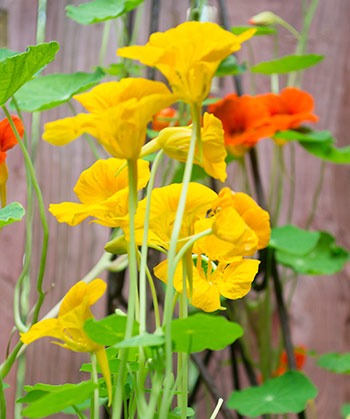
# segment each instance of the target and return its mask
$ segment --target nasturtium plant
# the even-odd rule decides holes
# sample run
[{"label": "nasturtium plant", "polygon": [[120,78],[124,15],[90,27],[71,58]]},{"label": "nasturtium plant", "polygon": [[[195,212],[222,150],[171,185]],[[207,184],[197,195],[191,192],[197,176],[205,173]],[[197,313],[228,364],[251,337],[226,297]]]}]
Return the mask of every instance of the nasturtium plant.
[{"label": "nasturtium plant", "polygon": [[66,6],[66,10],[67,16],[78,23],[85,25],[96,23],[116,18],[123,15],[137,7],[144,0],[95,0],[81,4],[77,6],[71,5]]},{"label": "nasturtium plant", "polygon": [[254,65],[249,70],[254,73],[258,73],[267,75],[276,74],[280,74],[289,73],[293,71],[299,71],[308,68],[317,64],[322,60],[325,56],[313,54],[305,54],[303,55],[290,55],[270,61],[264,62]]},{"label": "nasturtium plant", "polygon": [[327,353],[320,356],[317,361],[317,365],[322,368],[334,373],[341,374],[350,374],[350,353]]},{"label": "nasturtium plant", "polygon": [[172,339],[175,352],[185,352],[190,353],[199,352],[207,349],[216,350],[220,350],[232,343],[243,335],[243,330],[241,326],[236,323],[231,322],[221,316],[215,316],[203,313],[196,313],[184,319],[177,319],[172,321],[171,330]]},{"label": "nasturtium plant", "polygon": [[80,93],[92,87],[100,82],[104,78],[105,74],[99,67],[92,73],[79,72],[68,74],[52,74],[35,78],[24,85],[15,95],[16,103],[22,111],[33,112],[47,110],[65,103],[71,99],[73,95]]},{"label": "nasturtium plant", "polygon": [[55,58],[55,56],[59,49],[59,44],[53,40],[52,42],[29,46],[25,52],[9,56],[0,61],[0,72],[1,76],[0,81],[0,105],[4,104],[15,94],[17,90],[30,80],[40,71]]},{"label": "nasturtium plant", "polygon": [[266,414],[274,414],[297,413],[304,410],[308,402],[316,397],[317,393],[317,389],[303,373],[295,371],[290,371],[281,376],[269,380],[258,386],[254,387],[250,387],[240,391],[234,391],[231,395],[227,403],[229,408],[237,410],[241,414],[253,418]]},{"label": "nasturtium plant", "polygon": [[6,225],[8,225],[21,220],[25,214],[25,210],[21,204],[17,202],[13,202],[0,209],[0,228]]}]

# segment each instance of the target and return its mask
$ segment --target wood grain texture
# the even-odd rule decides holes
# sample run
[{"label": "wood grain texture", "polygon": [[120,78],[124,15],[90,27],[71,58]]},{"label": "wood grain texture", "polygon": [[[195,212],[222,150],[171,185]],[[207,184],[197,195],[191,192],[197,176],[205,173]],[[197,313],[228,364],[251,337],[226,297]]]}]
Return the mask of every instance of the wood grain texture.
[{"label": "wood grain texture", "polygon": [[[309,51],[326,55],[325,61],[315,70],[305,71],[304,88],[315,96],[317,114],[321,117],[316,128],[332,130],[341,146],[349,145],[350,85],[350,29],[348,23],[350,4],[348,0],[321,0],[311,29]],[[350,352],[350,265],[342,273],[328,277],[300,277],[292,307],[291,317],[294,342],[321,353],[331,351]],[[108,230],[92,224],[74,227],[58,224],[54,218],[48,215],[51,236],[45,282],[46,297],[43,313],[59,300],[71,285],[82,277],[98,260],[108,235]],[[83,27],[65,18],[64,5],[76,2],[48,0],[47,40],[58,40],[62,47],[55,60],[45,72],[70,72],[90,69],[97,63],[103,28],[102,24]],[[38,177],[46,203],[74,200],[73,187],[81,171],[94,161],[85,141],[79,140],[63,148],[55,148],[41,141],[37,159]],[[340,244],[350,249],[350,191],[350,167],[326,165],[324,186],[312,228],[330,231]],[[21,268],[25,225],[18,223],[0,232],[0,316],[2,323],[0,330],[0,355],[3,360],[13,323],[12,308],[13,288]],[[43,382],[55,384],[76,381],[84,377],[78,372],[83,356],[67,351],[43,341],[28,348],[27,383]],[[321,419],[338,418],[340,406],[350,400],[350,379],[320,371],[311,357],[306,364],[306,372],[320,389],[316,404],[317,417]],[[36,0],[0,0],[0,9],[6,10],[8,18],[8,47],[15,50],[24,50],[27,45],[35,43]],[[294,218],[296,224],[303,228],[313,202],[312,191],[317,183],[321,164],[300,148],[296,148],[297,168],[296,182],[297,188]],[[231,25],[242,25],[252,16],[263,10],[271,10],[299,28],[301,10],[298,2],[283,2],[279,0],[241,1],[227,0]],[[16,200],[26,204],[26,191],[23,161],[20,150],[12,150],[8,160],[10,175],[8,186],[9,201]],[[185,20],[188,1],[183,0],[171,1],[161,1],[160,30],[164,30]],[[253,45],[256,62],[271,58],[271,39],[261,39]],[[261,168],[267,190],[270,159],[268,144],[261,144],[258,148]],[[35,223],[33,279],[36,274],[40,253],[41,233],[39,219]],[[120,26],[112,29],[106,64],[116,61],[115,53]],[[66,105],[42,114],[42,123],[69,115]],[[286,54],[293,51],[293,38],[288,32],[281,30],[280,50]],[[146,0],[144,6],[145,16],[140,27],[139,40],[144,40],[147,34],[150,0]],[[217,384],[225,397],[231,392],[230,377],[226,381],[220,376]],[[256,92],[261,93],[269,89],[268,80],[260,77],[256,83]],[[237,189],[239,176],[235,173],[230,176],[230,186]],[[244,90],[250,93],[252,84],[244,78]],[[225,356],[220,354],[216,360],[217,366],[225,363]],[[249,53],[244,47],[238,55],[242,61]],[[14,393],[9,389],[9,407],[14,403]],[[103,301],[96,310],[97,317],[103,314]],[[230,80],[222,91],[231,91],[233,86]],[[7,381],[14,387],[14,375],[10,374]],[[26,114],[25,121],[29,127],[30,116]]]}]

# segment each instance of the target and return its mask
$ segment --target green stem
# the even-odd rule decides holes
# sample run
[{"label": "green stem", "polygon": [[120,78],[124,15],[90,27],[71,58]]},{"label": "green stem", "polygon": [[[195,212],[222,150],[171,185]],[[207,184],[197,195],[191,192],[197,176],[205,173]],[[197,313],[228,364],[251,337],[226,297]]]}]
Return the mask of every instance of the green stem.
[{"label": "green stem", "polygon": [[[134,233],[135,229],[135,215],[137,207],[137,160],[128,160],[128,171],[129,193],[128,197],[129,211],[129,241],[128,245],[129,267],[129,287],[128,308],[127,321],[125,335],[125,339],[131,338],[135,316],[137,293],[137,251],[135,237]],[[123,397],[126,372],[126,366],[128,353],[127,349],[120,351],[121,362],[117,382],[113,405],[114,405],[112,419],[119,419],[121,416],[123,401]]]},{"label": "green stem", "polygon": [[91,419],[99,419],[99,388],[98,381],[97,366],[97,362],[96,355],[94,352],[90,353],[92,369],[91,376],[91,380],[95,387],[94,388],[93,394],[91,398],[91,410],[90,408]]},{"label": "green stem", "polygon": [[144,226],[144,232],[142,245],[141,250],[140,273],[139,281],[140,293],[140,334],[146,332],[147,324],[146,326],[147,306],[146,277],[147,266],[148,238],[149,226],[151,207],[152,190],[154,189],[156,174],[163,155],[162,149],[157,155],[154,161],[151,172],[150,178],[147,189],[146,207],[145,211]]},{"label": "green stem", "polygon": [[5,398],[3,382],[1,374],[0,375],[0,417],[2,418],[6,418],[6,398]]},{"label": "green stem", "polygon": [[102,66],[104,65],[108,44],[109,36],[111,25],[111,20],[107,20],[104,24],[102,39],[99,56],[99,65]]},{"label": "green stem", "polygon": [[0,369],[0,374],[2,378],[5,378],[10,371],[15,361],[20,350],[24,345],[21,341],[19,341],[11,353],[3,363],[1,364]]},{"label": "green stem", "polygon": [[326,166],[326,162],[322,161],[321,164],[320,170],[320,174],[318,177],[318,181],[314,194],[312,201],[312,206],[311,211],[307,219],[306,226],[307,230],[311,225],[315,216],[318,206],[319,200],[321,195],[324,179]]},{"label": "green stem", "polygon": [[197,142],[200,146],[201,140],[200,111],[201,107],[197,104],[193,104],[191,108],[192,120],[192,133],[187,160],[185,166],[181,192],[170,241],[168,256],[168,263],[167,284],[165,297],[163,325],[166,325],[165,332],[165,341],[166,363],[165,382],[161,407],[160,412],[160,417],[167,417],[171,402],[169,398],[171,391],[169,378],[172,373],[172,356],[171,323],[173,311],[172,308],[172,303],[174,295],[174,289],[173,284],[176,267],[175,262],[177,247],[177,243],[182,224],[182,220],[185,210],[188,189],[191,177],[195,151]]},{"label": "green stem", "polygon": [[33,323],[37,322],[41,306],[42,306],[45,294],[42,288],[45,268],[46,264],[47,251],[49,236],[48,224],[46,218],[45,207],[42,195],[31,159],[25,146],[22,142],[15,125],[5,105],[3,105],[2,108],[6,116],[15,135],[24,157],[25,163],[30,175],[32,184],[37,197],[39,209],[39,213],[43,231],[43,236],[42,247],[39,270],[36,287],[38,296],[36,305],[35,305],[33,317]]}]

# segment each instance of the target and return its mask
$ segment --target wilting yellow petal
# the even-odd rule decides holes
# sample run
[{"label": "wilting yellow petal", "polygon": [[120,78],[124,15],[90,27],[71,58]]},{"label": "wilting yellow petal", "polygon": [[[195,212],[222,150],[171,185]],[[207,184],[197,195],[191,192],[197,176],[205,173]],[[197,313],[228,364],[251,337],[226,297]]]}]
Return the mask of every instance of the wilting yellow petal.
[{"label": "wilting yellow petal", "polygon": [[97,351],[96,352],[96,356],[98,364],[100,367],[103,376],[105,380],[107,390],[108,398],[108,406],[110,406],[112,402],[112,387],[111,376],[108,359],[107,358],[106,351],[104,347],[103,347]]}]

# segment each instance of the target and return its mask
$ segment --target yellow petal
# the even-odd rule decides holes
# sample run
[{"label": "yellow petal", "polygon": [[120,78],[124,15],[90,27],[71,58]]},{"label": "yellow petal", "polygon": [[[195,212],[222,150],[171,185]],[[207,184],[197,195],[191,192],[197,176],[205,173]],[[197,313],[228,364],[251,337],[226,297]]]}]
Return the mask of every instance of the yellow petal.
[{"label": "yellow petal", "polygon": [[108,405],[109,407],[112,403],[112,387],[111,376],[108,359],[107,358],[106,351],[104,347],[100,347],[102,348],[95,352],[98,364],[99,365],[106,384],[108,397]]},{"label": "yellow petal", "polygon": [[251,284],[255,277],[258,271],[259,261],[251,259],[243,259],[240,261],[234,262],[229,265],[224,271],[220,278],[215,278],[216,284],[220,292],[220,294],[227,298],[232,300],[236,299],[241,298],[249,292],[251,288]]},{"label": "yellow petal", "polygon": [[52,337],[57,338],[62,340],[63,334],[57,319],[45,319],[33,325],[28,331],[24,333],[20,333],[21,341],[25,344],[29,344],[40,338],[45,337]]},{"label": "yellow petal", "polygon": [[59,312],[59,317],[64,315],[75,308],[80,305],[86,300],[89,306],[93,305],[104,293],[106,289],[106,283],[101,279],[96,279],[88,284],[82,281],[80,281],[77,283],[68,291],[61,304]]},{"label": "yellow petal", "polygon": [[75,116],[51,122],[45,124],[44,128],[44,132],[42,138],[47,142],[53,145],[58,146],[62,146],[67,144],[76,139],[84,133],[89,133],[94,136],[96,136],[96,132],[94,128],[93,116],[88,114],[79,114]]},{"label": "yellow petal", "polygon": [[49,210],[54,217],[56,217],[57,221],[62,223],[66,223],[71,226],[75,226],[77,225],[90,216],[90,211],[88,206],[77,203],[64,202],[66,203],[54,204],[50,204]]}]

